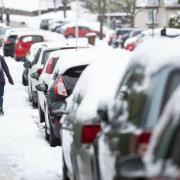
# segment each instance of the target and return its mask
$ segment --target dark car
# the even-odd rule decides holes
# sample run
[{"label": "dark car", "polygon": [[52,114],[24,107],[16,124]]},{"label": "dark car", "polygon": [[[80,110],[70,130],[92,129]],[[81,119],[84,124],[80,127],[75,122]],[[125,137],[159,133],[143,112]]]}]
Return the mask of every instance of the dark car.
[{"label": "dark car", "polygon": [[115,31],[114,35],[111,37],[111,45],[115,48],[117,48],[120,44],[120,40],[123,35],[130,33],[133,29],[134,28],[117,28]]},{"label": "dark car", "polygon": [[[176,91],[171,98],[168,103],[164,110],[159,122],[152,135],[148,150],[143,158],[136,156],[128,156],[122,160],[121,164],[121,168],[119,170],[120,175],[123,179],[127,179],[136,180],[140,179],[158,180],[156,179],[165,180],[178,180],[180,177],[180,160],[179,156],[180,148],[180,106],[179,102],[180,98],[180,87],[178,87]],[[132,170],[129,173],[129,167]]]},{"label": "dark car", "polygon": [[7,56],[14,57],[15,48],[15,44],[17,37],[17,35],[10,35],[10,37],[9,35],[7,39],[4,43],[3,48],[3,52],[4,56]]},{"label": "dark car", "polygon": [[[96,141],[96,150],[97,154],[96,161],[99,176],[97,179],[107,180],[114,179],[120,179],[118,172],[120,165],[120,161],[123,156],[130,154],[136,154],[143,156],[147,148],[152,131],[156,125],[163,108],[170,96],[178,85],[180,84],[180,69],[178,47],[179,42],[165,39],[160,39],[144,43],[139,49],[137,49],[131,59],[132,63],[126,73],[122,82],[121,82],[114,101],[113,105],[107,109],[100,107],[98,111],[103,123],[104,127],[101,134]],[[174,49],[169,54],[169,48]]]}]

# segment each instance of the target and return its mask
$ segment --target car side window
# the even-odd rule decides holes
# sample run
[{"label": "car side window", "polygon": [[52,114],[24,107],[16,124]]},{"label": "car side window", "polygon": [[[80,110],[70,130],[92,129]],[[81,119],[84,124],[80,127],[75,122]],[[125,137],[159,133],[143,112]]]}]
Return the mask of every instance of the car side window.
[{"label": "car side window", "polygon": [[166,159],[167,157],[168,150],[171,144],[171,142],[173,138],[174,137],[176,132],[175,129],[175,123],[173,123],[173,116],[171,115],[167,118],[169,118],[169,121],[168,122],[162,131],[160,137],[159,137],[157,145],[154,152],[155,155],[154,160],[156,162],[160,160]]},{"label": "car side window", "polygon": [[42,48],[40,48],[37,52],[33,61],[32,62],[32,66],[36,64],[37,64],[39,58],[42,50]]},{"label": "car side window", "polygon": [[176,116],[173,118],[178,118],[178,123],[179,121],[178,125],[177,125],[173,135],[171,139],[171,141],[167,152],[166,159],[170,159],[172,163],[173,164],[179,167],[180,167],[180,158],[179,154],[180,150],[180,115]]},{"label": "car side window", "polygon": [[180,77],[179,79],[180,75],[180,70],[176,70],[178,69],[174,70],[174,71],[170,73],[167,83],[165,91],[165,96],[164,94],[163,102],[161,108],[161,113],[166,103],[171,95],[180,83]]},{"label": "car side window", "polygon": [[146,93],[143,86],[144,86],[145,79],[144,70],[142,67],[138,66],[139,67],[134,67],[132,71],[129,71],[126,76],[122,85],[120,89],[119,96],[121,103],[120,109],[119,112],[123,113],[121,114],[120,114],[119,118],[123,117],[123,114],[128,112],[128,115],[126,116],[130,122],[131,121],[134,125],[139,125],[141,118],[142,118],[144,105],[146,98]]}]

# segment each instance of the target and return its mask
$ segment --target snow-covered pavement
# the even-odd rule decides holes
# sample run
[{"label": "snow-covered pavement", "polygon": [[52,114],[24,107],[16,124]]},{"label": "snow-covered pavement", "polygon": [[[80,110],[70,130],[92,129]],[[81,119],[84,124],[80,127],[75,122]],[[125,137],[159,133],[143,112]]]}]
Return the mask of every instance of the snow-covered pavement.
[{"label": "snow-covered pavement", "polygon": [[6,60],[15,83],[14,87],[7,82],[5,87],[4,106],[4,116],[0,116],[0,180],[57,180],[61,179],[61,147],[51,148],[47,142],[46,142],[44,137],[43,130],[37,126],[38,118],[38,113],[37,109],[33,109],[28,101],[27,96],[27,88],[24,87],[21,82],[21,77],[23,69],[23,63],[18,63],[11,58],[7,58]]}]

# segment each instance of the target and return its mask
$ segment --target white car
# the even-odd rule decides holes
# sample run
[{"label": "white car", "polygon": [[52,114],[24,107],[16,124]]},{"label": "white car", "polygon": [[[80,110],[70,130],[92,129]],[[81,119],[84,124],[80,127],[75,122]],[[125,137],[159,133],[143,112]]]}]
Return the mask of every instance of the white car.
[{"label": "white car", "polygon": [[[54,51],[50,53],[46,63],[45,64],[45,65],[40,76],[39,75],[38,84],[46,83],[44,84],[47,84],[49,87],[51,83],[52,85],[53,77],[53,72],[56,65],[58,61],[60,56],[61,56],[63,50],[56,50],[58,51]],[[45,98],[46,98],[44,93],[41,91],[37,91],[38,95],[38,108],[39,112],[40,122],[44,122],[45,119],[44,114],[45,109],[44,111]]]},{"label": "white car", "polygon": [[[40,84],[36,86],[39,91],[43,91],[44,92],[46,97],[44,102],[40,103],[45,106],[41,108],[44,109],[45,119],[45,135],[46,139],[48,139],[51,146],[55,146],[59,144],[60,136],[60,131],[61,125],[59,117],[53,116],[52,111],[61,106],[64,102],[66,97],[67,97],[71,94],[78,79],[83,70],[87,67],[86,66],[94,61],[96,55],[92,49],[94,48],[79,48],[77,51],[74,47],[74,49],[59,50],[58,54],[61,50],[61,54],[54,69],[53,74],[53,81],[49,80],[49,84],[43,83]],[[45,89],[39,89],[38,87],[43,88]],[[43,99],[39,100],[43,102]],[[48,67],[48,65],[45,66]]]},{"label": "white car", "polygon": [[31,68],[29,69],[28,76],[28,92],[29,100],[33,102],[32,103],[33,107],[36,107],[38,102],[37,95],[37,91],[35,87],[37,85],[38,79],[34,78],[32,78],[32,74],[34,73],[38,73],[40,77],[40,75],[47,60],[50,53],[51,52],[55,51],[67,46],[65,43],[59,43],[48,42],[44,43],[41,43],[40,46],[37,51],[35,57],[31,63]]},{"label": "white car", "polygon": [[[65,112],[68,115],[64,115],[61,120],[62,124],[62,140],[63,162],[63,166],[65,170],[63,173],[63,179],[67,178],[72,179],[87,180],[93,180],[95,175],[93,172],[92,164],[94,165],[92,154],[94,149],[91,147],[101,129],[100,124],[100,120],[97,114],[98,105],[100,101],[104,101],[104,103],[110,103],[114,96],[120,80],[123,76],[126,69],[129,63],[129,53],[127,52],[122,53],[118,51],[112,51],[108,54],[107,52],[101,52],[101,55],[97,56],[97,61],[91,64],[84,70],[77,83],[75,87],[71,96],[67,100]],[[96,52],[97,55],[100,52]],[[103,59],[99,61],[98,59]]]}]

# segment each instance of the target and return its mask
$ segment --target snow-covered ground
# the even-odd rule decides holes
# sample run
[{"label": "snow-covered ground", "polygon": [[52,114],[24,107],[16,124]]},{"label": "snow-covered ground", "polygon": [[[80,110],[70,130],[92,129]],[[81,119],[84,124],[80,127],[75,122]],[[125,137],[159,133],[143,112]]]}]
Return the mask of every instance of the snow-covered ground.
[{"label": "snow-covered ground", "polygon": [[14,87],[7,82],[5,87],[4,106],[5,115],[0,117],[0,180],[59,180],[61,176],[61,166],[62,168],[61,159],[61,148],[59,147],[53,148],[49,146],[48,142],[46,142],[43,134],[42,125],[38,127],[38,113],[37,109],[33,109],[28,101],[27,96],[27,90],[21,83],[21,78],[23,67],[23,63],[18,63],[11,58],[7,58],[6,61],[9,66],[12,75],[15,82]]}]

